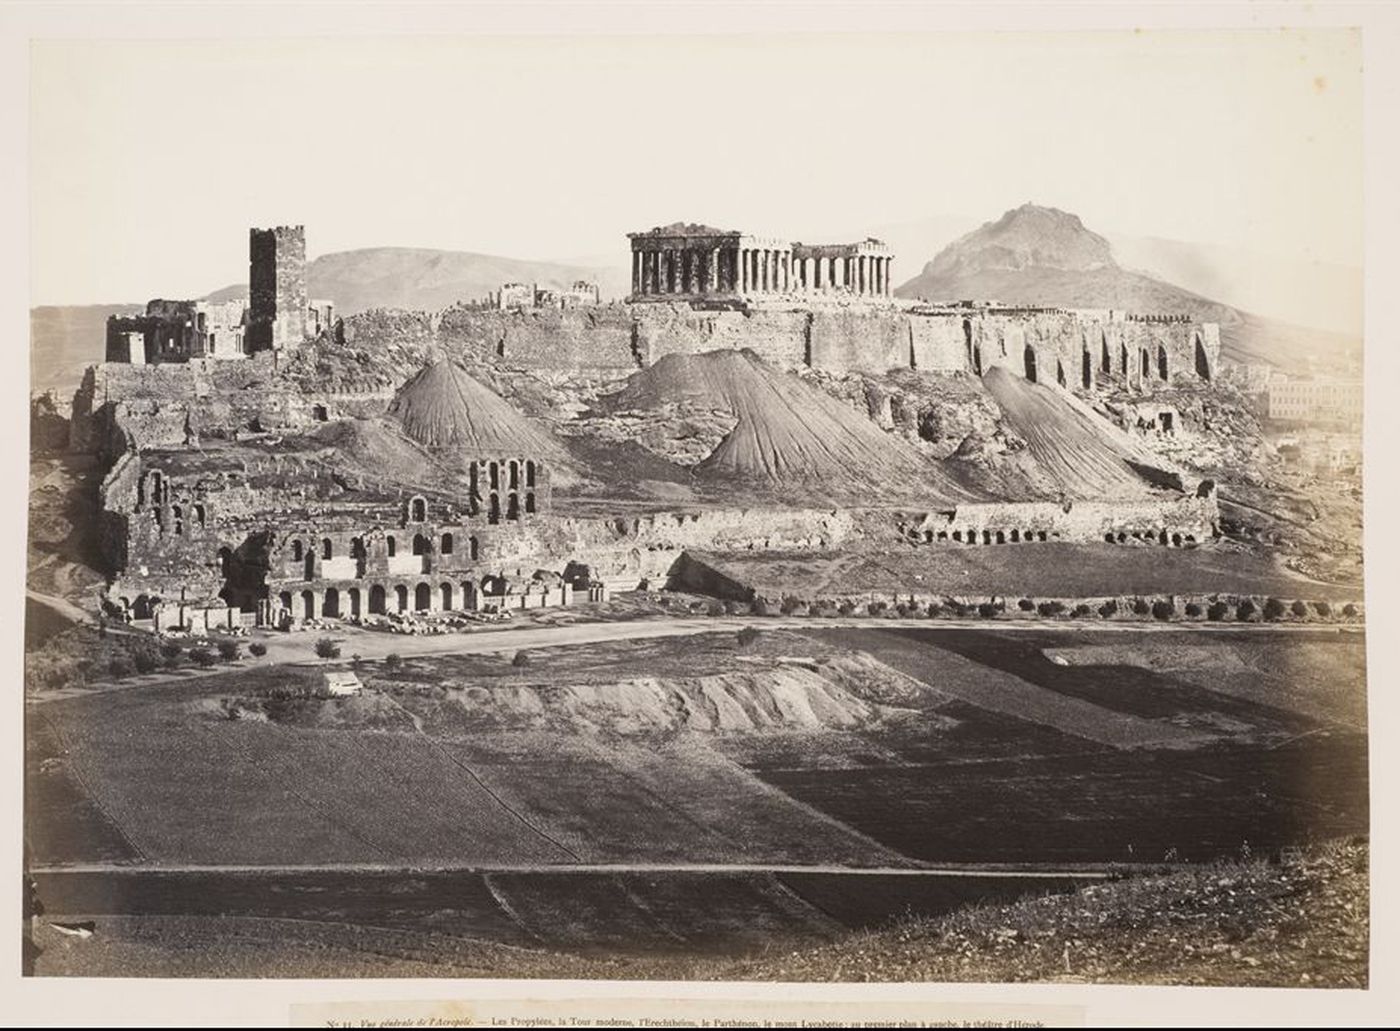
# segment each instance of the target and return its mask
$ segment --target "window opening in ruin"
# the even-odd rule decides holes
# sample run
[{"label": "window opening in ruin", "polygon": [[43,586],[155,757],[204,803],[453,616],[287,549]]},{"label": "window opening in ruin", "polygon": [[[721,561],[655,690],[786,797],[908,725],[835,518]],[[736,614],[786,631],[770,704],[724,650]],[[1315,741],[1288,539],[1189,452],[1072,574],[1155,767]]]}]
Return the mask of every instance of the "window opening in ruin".
[{"label": "window opening in ruin", "polygon": [[393,558],[396,554],[396,541],[395,537],[391,535],[386,535],[386,546],[387,556]]},{"label": "window opening in ruin", "polygon": [[332,559],[333,549],[332,541],[328,538],[324,538],[321,543],[322,559],[328,560]]},{"label": "window opening in ruin", "polygon": [[425,611],[431,608],[431,589],[429,585],[425,583],[419,583],[415,590],[415,611]]},{"label": "window opening in ruin", "polygon": [[1182,544],[1182,537],[1180,533],[1176,533],[1172,535],[1172,544],[1177,547],[1180,547]]},{"label": "window opening in ruin", "polygon": [[400,584],[395,586],[395,595],[397,611],[402,612],[407,611],[408,607],[408,588],[404,585]]},{"label": "window opening in ruin", "polygon": [[1159,416],[1159,421],[1163,432],[1168,433],[1174,432],[1174,420],[1172,412],[1162,412]]},{"label": "window opening in ruin", "polygon": [[488,524],[498,524],[501,517],[499,495],[493,492],[489,497]]},{"label": "window opening in ruin", "polygon": [[193,509],[196,524],[201,527],[206,526],[206,513],[205,506],[201,504],[196,504]]},{"label": "window opening in ruin", "polygon": [[982,535],[984,544],[992,544],[992,538],[991,531],[987,530],[984,530]]},{"label": "window opening in ruin", "polygon": [[361,590],[353,587],[348,590],[349,615],[353,618],[357,618],[362,615],[361,608]]},{"label": "window opening in ruin", "polygon": [[980,345],[975,345],[973,352],[973,367],[976,374],[981,375],[983,370],[981,353],[980,349]]},{"label": "window opening in ruin", "polygon": [[1119,346],[1121,350],[1120,359],[1120,372],[1125,378],[1129,371],[1128,354],[1126,346],[1127,345],[1123,344]]},{"label": "window opening in ruin", "polygon": [[1164,346],[1159,344],[1158,353],[1158,366],[1159,378],[1163,381],[1168,381],[1168,358],[1166,350]]},{"label": "window opening in ruin", "polygon": [[525,482],[527,487],[534,487],[536,484],[536,467],[533,460],[527,460],[525,467],[526,473]]},{"label": "window opening in ruin", "polygon": [[309,590],[302,591],[303,613],[303,618],[308,619],[314,619],[316,615],[315,608],[315,596],[313,592]]},{"label": "window opening in ruin", "polygon": [[519,467],[516,460],[510,460],[508,465],[509,477],[509,486],[511,490],[516,490],[519,486]]},{"label": "window opening in ruin", "polygon": [[292,551],[292,557],[294,562],[300,562],[303,557],[303,544],[298,538],[292,541],[291,549]]},{"label": "window opening in ruin", "polygon": [[289,613],[292,611],[293,603],[292,593],[283,591],[279,596],[279,601],[282,609]]},{"label": "window opening in ruin", "polygon": [[499,470],[497,462],[493,461],[489,463],[489,484],[492,491],[499,489]]},{"label": "window opening in ruin", "polygon": [[1014,543],[1020,542],[1020,533],[1018,529],[1012,529],[1010,532],[1010,541]]},{"label": "window opening in ruin", "polygon": [[172,515],[174,522],[174,533],[181,536],[183,532],[183,515],[182,508],[177,505],[172,507]]},{"label": "window opening in ruin", "polygon": [[1141,352],[1141,377],[1144,382],[1150,378],[1150,360],[1149,353],[1145,348]]},{"label": "window opening in ruin", "polygon": [[527,492],[525,500],[525,510],[527,514],[534,514],[536,510],[535,505],[535,496],[533,492]]},{"label": "window opening in ruin", "polygon": [[362,559],[366,557],[366,552],[362,537],[352,537],[350,543],[350,554],[352,558],[358,559]]},{"label": "window opening in ruin", "polygon": [[996,543],[1001,544],[1005,544],[1006,540],[1004,531],[998,530],[995,535]]},{"label": "window opening in ruin", "polygon": [[1198,377],[1207,382],[1211,380],[1211,375],[1208,357],[1200,336],[1196,334],[1194,343],[1195,367]]},{"label": "window opening in ruin", "polygon": [[445,555],[453,553],[454,541],[452,533],[442,533],[441,542],[441,553]]},{"label": "window opening in ruin", "polygon": [[1037,382],[1037,366],[1035,352],[1031,346],[1027,345],[1024,350],[1024,369],[1025,379],[1033,383]]},{"label": "window opening in ruin", "polygon": [[520,515],[519,500],[517,494],[513,492],[508,495],[506,518],[509,520],[518,520]]},{"label": "window opening in ruin", "polygon": [[959,530],[955,530],[952,535],[952,539],[956,542],[962,543],[962,532]]},{"label": "window opening in ruin", "polygon": [[1159,543],[1162,545],[1167,545],[1169,540],[1168,534],[1166,529],[1162,529],[1158,537]]},{"label": "window opening in ruin", "polygon": [[228,577],[232,558],[232,551],[227,547],[221,547],[218,552],[218,557],[220,572],[221,576]]},{"label": "window opening in ruin", "polygon": [[1082,385],[1085,390],[1091,389],[1092,385],[1092,361],[1088,350],[1083,350],[1081,357],[1081,373]]},{"label": "window opening in ruin", "polygon": [[411,517],[412,521],[419,522],[425,521],[426,517],[426,508],[425,501],[420,498],[415,498],[411,503]]},{"label": "window opening in ruin", "polygon": [[444,582],[440,588],[441,603],[440,607],[445,611],[450,611],[454,609],[453,600],[453,584]]},{"label": "window opening in ruin", "polygon": [[337,618],[340,616],[339,602],[339,593],[337,588],[331,587],[326,589],[324,599],[322,611],[323,616]]},{"label": "window opening in ruin", "polygon": [[414,536],[412,544],[412,553],[419,556],[430,554],[431,548],[428,538],[424,535],[420,533]]},{"label": "window opening in ruin", "polygon": [[385,588],[380,585],[374,585],[370,588],[368,606],[370,614],[385,614]]},{"label": "window opening in ruin", "polygon": [[312,415],[314,421],[323,422],[328,421],[328,415],[327,408],[323,405],[317,404],[312,407]]},{"label": "window opening in ruin", "polygon": [[471,560],[477,560],[479,557],[479,542],[477,537],[473,536],[469,538],[469,556]]}]

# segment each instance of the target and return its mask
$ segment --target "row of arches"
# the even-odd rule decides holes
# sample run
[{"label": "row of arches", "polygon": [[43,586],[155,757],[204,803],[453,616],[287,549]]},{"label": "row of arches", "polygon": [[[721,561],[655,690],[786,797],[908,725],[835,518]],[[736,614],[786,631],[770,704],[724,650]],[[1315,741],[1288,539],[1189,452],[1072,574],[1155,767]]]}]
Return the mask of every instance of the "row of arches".
[{"label": "row of arches", "polygon": [[[532,489],[536,486],[537,476],[537,467],[534,460],[526,460],[522,463],[514,458],[503,463],[493,460],[485,463],[488,490],[499,491],[503,489],[514,491],[521,488],[522,472],[525,489]],[[479,472],[480,464],[472,464],[469,469],[469,484],[473,494],[479,494]]]},{"label": "row of arches", "polygon": [[[1008,529],[965,529],[939,530],[927,529],[913,534],[914,538],[924,543],[947,542],[963,544],[983,545],[1043,542],[1061,540],[1063,535],[1059,531],[1035,530],[1015,527]],[[1103,538],[1106,543],[1125,543],[1130,540],[1180,547],[1198,542],[1195,534],[1188,532],[1170,532],[1164,528],[1159,530],[1105,532]]]},{"label": "row of arches", "polygon": [[[1159,343],[1154,358],[1149,348],[1140,348],[1137,366],[1138,382],[1146,383],[1154,378],[1163,384],[1171,381],[1171,359],[1165,344]],[[1198,378],[1208,382],[1211,378],[1210,361],[1201,338],[1198,334],[1194,340],[1194,371]],[[1088,390],[1094,386],[1095,365],[1087,345],[1081,352],[1078,382],[1083,389]],[[1027,344],[1023,351],[1023,375],[1029,382],[1038,382],[1041,374],[1037,352],[1033,345]],[[1106,334],[1102,339],[1098,370],[1101,376],[1113,376],[1113,365]],[[1130,359],[1127,345],[1120,342],[1118,372],[1127,381],[1130,377]],[[969,361],[976,373],[981,374],[980,351],[973,347],[969,339]],[[1062,361],[1056,357],[1056,382],[1062,386],[1068,386],[1068,378]]]},{"label": "row of arches", "polygon": [[[174,535],[180,536],[185,534],[187,513],[184,506],[177,504],[168,507],[170,528]],[[201,529],[207,525],[207,511],[204,504],[197,503],[191,506],[188,514],[193,528]],[[153,520],[161,534],[166,530],[166,508],[155,506],[152,510]]]},{"label": "row of arches", "polygon": [[355,586],[346,588],[328,587],[321,591],[306,589],[296,592],[287,589],[279,593],[278,600],[283,610],[300,619],[333,618],[358,618],[368,615],[395,613],[462,610],[476,608],[479,588],[473,580],[457,583],[445,579],[435,584],[427,581],[415,583],[373,584],[366,588]]},{"label": "row of arches", "polygon": [[1131,540],[1147,543],[1155,543],[1165,546],[1179,547],[1197,543],[1197,538],[1193,533],[1171,532],[1164,528],[1157,531],[1132,531],[1106,532],[1103,539],[1107,543],[1125,543]]},{"label": "row of arches", "polygon": [[[446,531],[437,536],[436,541],[430,535],[420,532],[413,535],[411,542],[411,554],[424,555],[434,554],[451,555],[456,553],[456,539],[453,532]],[[292,562],[307,562],[309,569],[315,553],[311,547],[299,538],[294,538],[289,544]],[[348,542],[348,557],[363,561],[369,557],[363,536],[354,536]],[[336,557],[336,546],[332,538],[326,537],[319,542],[319,558],[324,561],[331,560]],[[472,561],[480,558],[480,540],[473,534],[467,538],[467,554]],[[391,533],[384,536],[386,557],[395,557],[398,552],[398,538]]]}]

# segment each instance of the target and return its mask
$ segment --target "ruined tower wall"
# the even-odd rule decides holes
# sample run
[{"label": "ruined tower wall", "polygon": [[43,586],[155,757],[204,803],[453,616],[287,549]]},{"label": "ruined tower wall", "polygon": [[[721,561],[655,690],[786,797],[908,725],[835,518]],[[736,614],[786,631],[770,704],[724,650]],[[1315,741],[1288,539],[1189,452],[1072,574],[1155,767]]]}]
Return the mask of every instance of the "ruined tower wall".
[{"label": "ruined tower wall", "polygon": [[305,337],[309,302],[306,284],[306,256],[304,226],[279,226],[272,229],[251,229],[249,248],[250,263],[249,324],[246,339],[249,352],[298,346]]}]

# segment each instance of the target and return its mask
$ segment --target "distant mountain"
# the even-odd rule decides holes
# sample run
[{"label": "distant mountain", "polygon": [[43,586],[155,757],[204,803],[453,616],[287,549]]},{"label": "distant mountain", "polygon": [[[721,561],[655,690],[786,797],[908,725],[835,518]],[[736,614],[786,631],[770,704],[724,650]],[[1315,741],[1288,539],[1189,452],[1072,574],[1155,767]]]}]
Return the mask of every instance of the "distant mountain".
[{"label": "distant mountain", "polygon": [[[605,298],[621,297],[629,291],[629,273],[622,266],[598,267],[516,259],[464,252],[392,247],[383,247],[325,254],[307,263],[308,290],[311,297],[335,301],[338,313],[349,315],[372,308],[395,308],[436,311],[459,301],[479,300],[508,282],[526,282],[553,289],[563,289],[579,279],[597,282]],[[209,294],[211,300],[226,300],[247,297],[247,284],[235,284]]]},{"label": "distant mountain", "polygon": [[1225,357],[1242,362],[1264,362],[1295,371],[1318,366],[1335,370],[1359,361],[1360,341],[1349,335],[1299,327],[1245,312],[1156,277],[1120,266],[1109,240],[1085,227],[1078,216],[1056,209],[1025,204],[946,245],[916,276],[896,289],[895,296],[935,301],[994,300],[1006,303],[1181,313],[1220,324]]}]

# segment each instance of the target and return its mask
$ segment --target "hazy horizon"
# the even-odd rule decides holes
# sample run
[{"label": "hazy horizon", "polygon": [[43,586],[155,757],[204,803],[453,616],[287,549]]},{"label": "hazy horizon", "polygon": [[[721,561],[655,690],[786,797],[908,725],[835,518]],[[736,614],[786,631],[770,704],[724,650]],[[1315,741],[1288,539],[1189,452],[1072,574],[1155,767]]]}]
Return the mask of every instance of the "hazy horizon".
[{"label": "hazy horizon", "polygon": [[[1265,255],[1296,263],[1362,266],[1360,47],[1356,31],[997,33],[993,34],[405,38],[317,40],[37,41],[31,50],[31,301],[33,305],[115,303],[161,296],[199,296],[245,277],[248,226],[304,223],[310,256],[380,246],[440,249],[563,263],[585,255],[626,264],[626,232],[681,219],[791,237],[941,221],[979,225],[1027,201],[1072,212],[1105,237],[1158,237]],[[911,278],[933,254],[898,254],[897,279]]]}]

